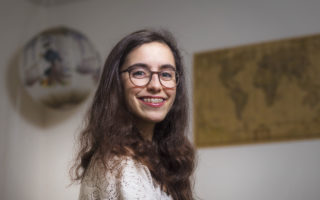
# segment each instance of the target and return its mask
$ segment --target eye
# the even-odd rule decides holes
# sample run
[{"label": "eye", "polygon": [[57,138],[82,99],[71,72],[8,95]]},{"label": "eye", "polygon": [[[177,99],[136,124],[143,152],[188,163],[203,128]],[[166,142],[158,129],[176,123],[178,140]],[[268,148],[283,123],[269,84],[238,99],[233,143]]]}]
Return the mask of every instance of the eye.
[{"label": "eye", "polygon": [[132,72],[132,76],[136,78],[143,77],[145,76],[145,72],[143,71],[134,71],[136,72]]},{"label": "eye", "polygon": [[174,76],[174,73],[176,72],[170,71],[164,71],[162,72],[161,73],[161,78],[164,80],[172,80]]},{"label": "eye", "polygon": [[139,69],[134,69],[130,72],[132,73],[130,73],[133,78],[137,78],[139,79],[147,77],[148,75],[147,71],[145,69],[137,68]]}]

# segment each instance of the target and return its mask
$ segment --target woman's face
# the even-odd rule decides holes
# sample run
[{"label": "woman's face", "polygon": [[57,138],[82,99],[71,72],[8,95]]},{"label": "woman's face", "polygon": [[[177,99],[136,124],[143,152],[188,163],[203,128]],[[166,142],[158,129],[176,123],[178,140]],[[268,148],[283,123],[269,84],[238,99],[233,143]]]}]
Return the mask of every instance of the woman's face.
[{"label": "woman's face", "polygon": [[[121,73],[124,89],[126,103],[129,111],[133,113],[140,122],[156,123],[162,121],[165,117],[172,106],[176,95],[176,88],[166,88],[159,82],[158,74],[154,73],[152,74],[150,82],[144,86],[136,86],[130,80],[128,72]],[[150,71],[157,72],[166,68],[172,68],[176,69],[174,56],[170,48],[165,44],[158,42],[150,42],[142,45],[136,48],[129,53],[124,63],[121,67],[121,72],[133,66],[148,68]],[[138,70],[137,74],[142,74]]]}]

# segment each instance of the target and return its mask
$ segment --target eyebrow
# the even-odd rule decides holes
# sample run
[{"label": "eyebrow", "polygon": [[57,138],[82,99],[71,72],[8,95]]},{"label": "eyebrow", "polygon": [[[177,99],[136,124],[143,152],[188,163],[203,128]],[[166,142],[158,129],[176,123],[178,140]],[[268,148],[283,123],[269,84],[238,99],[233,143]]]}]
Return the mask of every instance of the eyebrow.
[{"label": "eyebrow", "polygon": [[[136,63],[134,64],[129,66],[127,69],[138,66],[141,67],[148,68],[149,70],[149,66],[147,64],[143,63]],[[165,69],[170,68],[176,70],[176,68],[170,64],[163,64],[165,65],[161,65],[160,68],[161,69]]]}]

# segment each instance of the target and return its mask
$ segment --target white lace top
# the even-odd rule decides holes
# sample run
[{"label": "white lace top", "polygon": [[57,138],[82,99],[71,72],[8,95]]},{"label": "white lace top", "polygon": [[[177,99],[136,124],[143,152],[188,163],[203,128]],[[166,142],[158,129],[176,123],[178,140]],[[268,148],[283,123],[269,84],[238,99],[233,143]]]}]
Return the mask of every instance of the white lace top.
[{"label": "white lace top", "polygon": [[81,184],[79,200],[172,200],[172,197],[168,195],[160,189],[159,185],[152,180],[151,174],[148,168],[140,163],[137,162],[130,158],[127,158],[121,161],[120,160],[120,165],[114,173],[109,172],[103,177],[96,174],[93,166],[89,167],[87,172]]}]

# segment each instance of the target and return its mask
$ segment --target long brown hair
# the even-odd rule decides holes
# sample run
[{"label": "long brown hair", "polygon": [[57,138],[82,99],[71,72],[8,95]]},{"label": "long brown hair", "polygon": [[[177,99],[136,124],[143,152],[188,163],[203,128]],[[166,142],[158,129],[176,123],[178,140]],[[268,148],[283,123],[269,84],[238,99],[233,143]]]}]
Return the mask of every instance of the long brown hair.
[{"label": "long brown hair", "polygon": [[[103,163],[105,170],[110,170],[107,165],[108,161],[115,156],[129,156],[148,167],[155,181],[159,183],[162,188],[176,200],[187,200],[193,198],[192,191],[192,185],[190,179],[194,169],[194,150],[187,137],[186,133],[188,118],[188,109],[184,69],[180,53],[172,36],[168,31],[139,30],[125,37],[113,48],[105,63],[100,82],[94,97],[92,105],[89,110],[87,115],[85,127],[79,137],[80,148],[76,158],[76,161],[72,169],[74,181],[83,179],[90,164],[97,162]],[[179,83],[176,89],[176,97],[172,107],[166,116],[164,120],[156,124],[152,142],[149,142],[143,139],[134,123],[134,118],[125,105],[124,92],[122,82],[119,74],[121,66],[129,53],[134,49],[146,43],[159,42],[168,45],[174,55],[177,72],[179,73]]]}]

